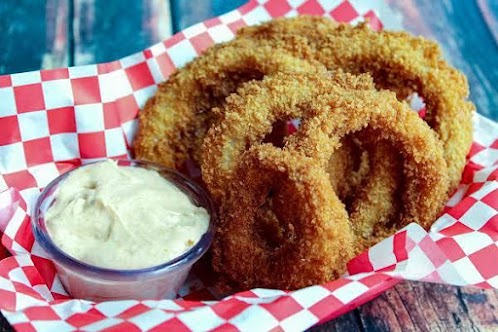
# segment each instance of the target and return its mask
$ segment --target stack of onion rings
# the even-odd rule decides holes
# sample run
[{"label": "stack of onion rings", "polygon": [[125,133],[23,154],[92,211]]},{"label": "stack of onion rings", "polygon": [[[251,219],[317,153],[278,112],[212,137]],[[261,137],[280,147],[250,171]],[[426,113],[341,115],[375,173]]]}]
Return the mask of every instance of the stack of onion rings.
[{"label": "stack of onion rings", "polygon": [[[458,185],[471,140],[471,117],[473,105],[467,101],[468,89],[465,77],[442,60],[438,44],[400,32],[374,32],[363,24],[355,27],[334,23],[326,18],[302,17],[275,20],[258,26],[241,29],[234,41],[214,46],[164,82],[139,116],[139,131],[134,145],[137,158],[150,160],[177,168],[190,159],[202,167],[202,179],[221,210],[221,221],[213,251],[213,266],[241,287],[259,286],[293,288],[324,281],[338,275],[352,252],[358,252],[410,222],[417,222],[427,228],[436,217],[448,196]],[[414,93],[421,95],[427,107],[424,121],[403,100]],[[331,232],[326,209],[317,210],[313,190],[332,211],[341,235]],[[301,125],[297,133],[286,138],[286,121],[300,117]],[[314,261],[321,267],[315,272],[294,261]],[[307,215],[314,217],[312,225],[305,224]],[[288,263],[299,267],[302,273],[287,267]],[[278,276],[262,273],[257,271],[276,271]],[[309,234],[318,241],[311,246]],[[296,234],[303,238],[305,242],[295,241]],[[284,252],[295,262],[285,261]],[[245,263],[240,266],[240,257],[245,257]],[[299,247],[290,255],[292,245]]]},{"label": "stack of onion rings", "polygon": [[[262,142],[263,138],[271,131],[274,122],[296,118],[301,118],[301,126],[308,121],[316,117],[315,110],[310,103],[316,96],[328,93],[333,93],[336,89],[348,88],[357,92],[367,89],[376,92],[374,85],[368,76],[334,75],[327,73],[311,73],[310,77],[321,77],[323,80],[315,80],[314,85],[303,85],[300,79],[305,76],[296,75],[294,79],[286,79],[289,85],[285,87],[278,85],[273,88],[262,87],[255,81],[247,83],[234,94],[230,95],[222,107],[222,111],[216,111],[223,115],[218,125],[212,127],[204,139],[203,150],[202,176],[215,200],[220,203],[227,193],[226,188],[229,182],[233,180],[232,174],[236,167],[238,158],[248,145]],[[265,89],[264,93],[258,93],[260,89]],[[288,92],[292,92],[291,96],[287,95]],[[278,82],[278,78],[271,81]],[[335,143],[330,142],[330,147]],[[278,72],[275,76],[280,77]]]},{"label": "stack of onion rings", "polygon": [[[413,92],[420,94],[427,104],[426,119],[435,130],[443,142],[450,180],[449,192],[455,188],[459,181],[471,140],[471,115],[472,105],[465,100],[468,90],[464,76],[441,60],[441,55],[437,45],[421,38],[416,38],[402,32],[373,32],[365,25],[354,27],[338,24],[326,18],[303,16],[295,18],[274,20],[259,26],[243,28],[239,31],[237,39],[214,47],[175,74],[165,83],[160,86],[157,95],[149,101],[140,116],[140,124],[135,146],[136,157],[151,160],[173,167],[179,167],[188,159],[192,159],[198,164],[202,163],[201,146],[206,132],[220,116],[210,109],[223,103],[225,97],[236,90],[243,82],[253,79],[260,79],[265,75],[280,71],[307,71],[319,61],[329,69],[340,68],[352,73],[368,72],[373,75],[377,88],[387,88],[397,92],[399,97],[405,97]],[[354,194],[359,183],[365,183],[365,179],[374,183],[392,183],[397,180],[387,171],[366,175],[362,172],[355,173],[350,167],[339,174],[341,166],[347,166],[348,160],[356,158],[349,153],[339,149],[331,162],[331,179],[346,190],[340,199],[350,201],[354,205],[362,204],[361,199]],[[391,209],[371,209],[371,213],[378,216],[381,220],[390,218],[390,214],[380,213]],[[272,141],[280,141],[281,133]],[[360,169],[365,171],[365,162]],[[386,199],[395,203],[395,198]],[[286,126],[281,124],[280,129]]]},{"label": "stack of onion rings", "polygon": [[[381,89],[386,88],[396,92],[400,100],[416,93],[422,97],[426,104],[426,114],[425,119],[434,130],[443,143],[450,181],[449,194],[458,186],[472,140],[472,130],[471,117],[474,106],[466,100],[468,96],[468,87],[465,76],[450,66],[442,59],[440,49],[436,43],[401,32],[382,31],[374,32],[364,24],[354,27],[347,25],[340,25],[322,17],[303,16],[289,19],[279,19],[257,26],[242,28],[238,33],[239,39],[263,40],[273,42],[276,49],[284,49],[301,58],[317,60],[329,69],[341,69],[354,74],[367,72],[371,74],[377,87]],[[333,156],[329,173],[334,173],[335,179],[339,187],[357,188],[358,179],[350,169],[346,169],[342,176],[336,176],[344,162]],[[367,187],[376,187],[380,183],[384,183],[383,189],[393,185],[398,180],[394,174],[386,170],[366,175],[362,182]],[[365,209],[370,215],[377,216],[371,220],[386,220],[392,217],[390,213],[397,207],[388,205],[397,203],[396,197],[388,197],[384,195],[376,199],[386,198],[383,205],[373,204],[377,208]],[[287,42],[297,37],[304,37],[312,53],[306,48],[287,47]],[[350,190],[353,194],[343,198],[348,201],[353,201],[353,205],[364,205],[362,198],[354,194],[357,190]],[[364,228],[366,235],[371,227]],[[346,154],[338,150],[339,155]]]},{"label": "stack of onion rings", "polygon": [[[202,167],[204,180],[214,194],[222,194],[220,188],[225,187],[225,196],[221,198],[220,229],[214,248],[213,264],[215,268],[236,283],[243,287],[268,286],[288,287],[293,288],[321,281],[320,277],[312,280],[307,273],[290,278],[290,267],[283,282],[278,280],[279,271],[274,263],[269,264],[264,253],[287,266],[295,266],[297,261],[270,255],[276,251],[258,249],[263,245],[254,237],[255,231],[256,209],[263,204],[270,190],[278,183],[287,188],[287,182],[281,183],[274,170],[287,171],[289,164],[282,164],[281,156],[292,154],[295,161],[310,159],[317,163],[315,168],[325,170],[330,156],[340,145],[341,138],[367,128],[383,147],[386,143],[403,156],[403,168],[406,183],[401,194],[404,202],[396,227],[401,227],[411,222],[417,222],[426,227],[433,221],[445,202],[448,186],[447,169],[443,154],[442,144],[424,121],[404,103],[398,101],[394,93],[376,90],[368,76],[355,76],[338,72],[322,74],[283,73],[267,76],[262,80],[250,82],[239,88],[238,93],[229,97],[224,105],[223,119],[209,131],[204,143],[206,153]],[[258,159],[249,152],[252,162],[243,161],[247,153],[255,146],[262,150],[260,143],[266,132],[270,131],[272,122],[299,115],[302,119],[300,130],[288,139],[283,149],[263,157],[257,152]],[[273,209],[282,228],[289,224],[294,228],[309,228],[305,235],[318,225],[315,219],[308,220],[304,215],[310,215],[310,210],[304,213],[299,210],[318,205],[313,194],[308,191],[306,204],[302,203],[303,197],[287,192],[283,196],[280,190],[277,197],[284,197],[293,203],[284,203],[280,210],[273,199]],[[329,244],[342,249],[333,253],[363,250],[366,244],[353,226],[345,231],[343,226],[337,226],[342,229],[340,237],[328,237]],[[322,238],[315,235],[315,241],[307,241],[309,247],[304,251],[312,256],[315,246],[322,245]],[[319,183],[333,193],[332,185],[321,176],[316,175]],[[278,274],[263,274],[263,266],[268,266]],[[327,203],[337,209],[345,210],[344,205]],[[378,194],[375,190],[364,193],[366,197]],[[350,237],[356,239],[352,248],[348,247]],[[287,244],[279,243],[275,248],[287,248]],[[334,203],[338,196],[334,194],[328,194]],[[325,227],[326,222],[320,221],[320,227]],[[308,175],[300,174],[309,182]],[[305,262],[307,257],[299,256]]]}]

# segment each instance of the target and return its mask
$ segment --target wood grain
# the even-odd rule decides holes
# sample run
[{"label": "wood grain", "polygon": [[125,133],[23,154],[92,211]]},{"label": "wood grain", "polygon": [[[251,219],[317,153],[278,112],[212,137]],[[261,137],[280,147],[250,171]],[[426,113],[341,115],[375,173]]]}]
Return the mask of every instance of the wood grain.
[{"label": "wood grain", "polygon": [[[362,320],[367,330],[375,331],[382,327],[381,331],[391,330],[397,330],[405,332],[426,331],[475,331],[474,323],[462,305],[459,296],[458,288],[443,285],[412,282],[404,282],[381,296],[377,301],[373,301],[362,308]],[[381,326],[387,323],[387,326]]]},{"label": "wood grain", "polygon": [[476,0],[478,6],[482,17],[488,29],[493,35],[495,43],[498,43],[498,1],[480,0]]},{"label": "wood grain", "polygon": [[309,329],[309,332],[334,332],[353,331],[351,332],[358,331],[365,331],[360,318],[360,313],[359,309],[354,309],[354,310],[335,319],[334,320]]},{"label": "wood grain", "polygon": [[24,0],[17,1],[0,1],[0,74],[12,73],[49,68],[67,66],[67,19],[68,8],[67,1],[61,0],[34,1]]},{"label": "wood grain", "polygon": [[[415,282],[404,282],[389,290],[377,298],[365,304],[354,311],[337,319],[311,329],[312,332],[325,331],[361,331],[378,332],[393,331],[412,332],[425,331],[429,332],[436,331],[498,331],[498,290],[484,290],[468,287],[456,287],[438,284]],[[360,323],[353,322],[355,317],[359,318]]]},{"label": "wood grain", "polygon": [[308,332],[327,332],[331,331],[335,332],[350,331],[364,331],[363,323],[360,318],[360,310],[357,308],[331,321],[323,323],[308,330]]},{"label": "wood grain", "polygon": [[170,36],[172,31],[169,7],[169,2],[162,0],[146,1],[148,0],[116,1],[103,3],[92,0],[74,0],[73,36],[74,40],[74,65],[81,65],[106,62],[118,59],[142,50]]},{"label": "wood grain", "polygon": [[42,60],[41,68],[45,69],[49,69],[68,66],[70,57],[69,54],[70,51],[68,47],[69,41],[69,28],[68,24],[69,20],[69,2],[65,0],[46,0],[46,24],[45,35],[46,45]]},{"label": "wood grain", "polygon": [[173,26],[174,32],[180,31],[192,25],[210,18],[218,16],[236,8],[237,8],[247,2],[247,0],[240,0],[224,1],[220,0],[204,1],[171,0],[171,9],[173,20]]},{"label": "wood grain", "polygon": [[485,290],[467,287],[468,288],[458,288],[459,295],[462,305],[469,316],[472,320],[476,328],[483,331],[498,331],[498,290]]}]

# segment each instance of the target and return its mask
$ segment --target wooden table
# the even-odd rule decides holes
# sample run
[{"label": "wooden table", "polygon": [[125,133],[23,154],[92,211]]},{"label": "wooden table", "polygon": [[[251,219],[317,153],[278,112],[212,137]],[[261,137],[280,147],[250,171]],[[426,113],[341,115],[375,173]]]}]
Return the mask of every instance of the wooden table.
[{"label": "wooden table", "polygon": [[[227,11],[245,2],[244,0],[228,1],[217,0],[213,1],[164,0],[134,1],[51,0],[41,1],[19,0],[1,0],[0,5],[0,74],[110,61],[143,49],[192,24]],[[439,2],[428,0],[410,0],[402,1],[388,0],[391,6],[404,17],[404,25],[409,31],[439,40],[448,59],[468,76],[471,89],[471,97],[479,112],[498,121],[498,0],[448,0]],[[372,301],[339,318],[312,329],[314,331],[498,331],[498,291],[466,288],[414,282],[403,282]],[[1,316],[0,331],[11,331],[9,324]]]}]

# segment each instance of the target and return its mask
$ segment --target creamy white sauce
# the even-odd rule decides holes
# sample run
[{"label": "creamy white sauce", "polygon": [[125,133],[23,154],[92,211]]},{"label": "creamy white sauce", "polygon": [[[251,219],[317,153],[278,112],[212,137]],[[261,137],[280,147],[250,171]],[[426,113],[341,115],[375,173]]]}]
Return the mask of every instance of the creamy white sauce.
[{"label": "creamy white sauce", "polygon": [[155,171],[137,167],[118,166],[114,161],[106,161],[78,169],[70,174],[57,190],[56,199],[45,215],[45,220],[50,237],[60,249],[74,258],[95,266],[116,269],[137,269],[159,265],[179,256],[195,245],[208,228],[210,218],[206,209],[194,205],[186,194]]}]

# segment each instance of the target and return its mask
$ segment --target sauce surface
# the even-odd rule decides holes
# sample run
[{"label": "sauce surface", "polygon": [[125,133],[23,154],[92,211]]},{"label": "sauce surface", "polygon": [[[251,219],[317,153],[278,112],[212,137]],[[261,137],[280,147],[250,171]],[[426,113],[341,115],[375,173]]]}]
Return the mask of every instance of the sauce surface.
[{"label": "sauce surface", "polygon": [[81,261],[96,266],[114,269],[140,269],[159,265],[177,257],[190,249],[208,229],[210,217],[206,209],[194,205],[186,194],[155,171],[137,167],[118,166],[115,162],[109,160],[77,169],[67,177],[57,190],[54,204],[46,211],[45,220],[49,235],[57,246],[67,254]]}]

